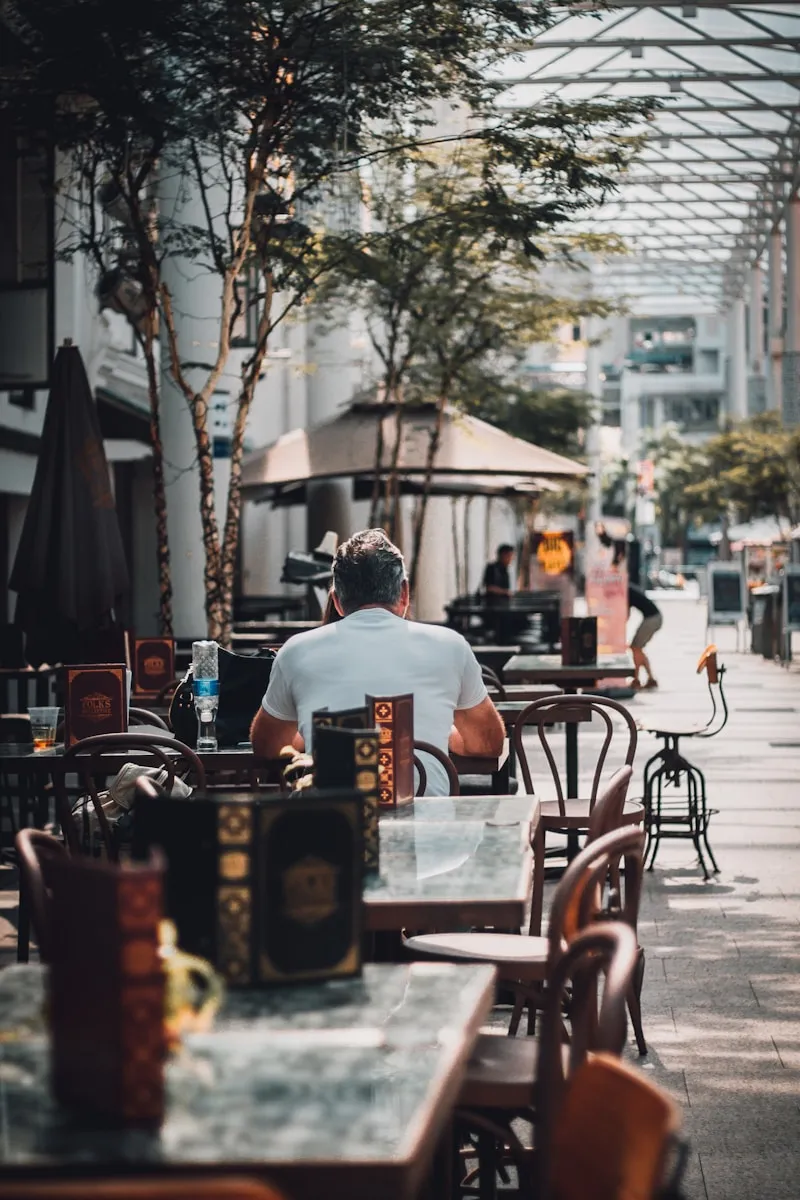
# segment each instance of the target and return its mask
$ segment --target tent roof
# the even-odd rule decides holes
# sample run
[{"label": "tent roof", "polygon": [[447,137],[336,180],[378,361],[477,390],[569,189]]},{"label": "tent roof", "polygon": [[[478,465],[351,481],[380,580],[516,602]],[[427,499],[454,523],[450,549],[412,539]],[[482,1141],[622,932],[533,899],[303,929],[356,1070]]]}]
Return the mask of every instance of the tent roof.
[{"label": "tent roof", "polygon": [[[396,405],[355,404],[331,420],[311,430],[297,429],[282,436],[273,444],[248,456],[243,464],[243,493],[250,499],[264,498],[288,485],[304,481],[340,477],[373,477],[376,469],[378,429],[383,433],[383,446],[380,462],[382,473],[390,469],[397,438],[398,418]],[[444,410],[440,444],[434,462],[435,476],[457,479],[476,478],[489,485],[491,476],[501,485],[505,477],[517,484],[524,480],[577,480],[589,474],[588,467],[513,436],[485,422],[448,406]],[[431,404],[401,408],[400,439],[397,467],[402,477],[422,477],[426,474],[428,450],[436,418],[436,406]]]}]

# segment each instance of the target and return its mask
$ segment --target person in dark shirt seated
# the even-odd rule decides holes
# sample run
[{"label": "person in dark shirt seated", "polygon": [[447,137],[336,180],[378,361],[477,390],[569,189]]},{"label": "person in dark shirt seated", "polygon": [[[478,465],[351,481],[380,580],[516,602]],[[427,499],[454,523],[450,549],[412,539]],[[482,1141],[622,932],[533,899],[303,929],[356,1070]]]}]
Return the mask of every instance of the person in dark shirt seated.
[{"label": "person in dark shirt seated", "polygon": [[[642,589],[635,585],[629,583],[628,592],[628,601],[629,609],[636,609],[642,614],[642,620],[635,633],[631,642],[631,649],[635,668],[633,684],[634,688],[652,689],[659,685],[653,676],[649,660],[644,649],[656,632],[662,627],[663,619],[661,611]],[[640,680],[639,675],[643,667],[646,677],[644,683]]]},{"label": "person in dark shirt seated", "polygon": [[509,568],[514,554],[514,548],[507,544],[503,544],[498,547],[496,560],[488,563],[485,569],[483,579],[483,590],[488,604],[501,604],[509,599],[511,592]]}]

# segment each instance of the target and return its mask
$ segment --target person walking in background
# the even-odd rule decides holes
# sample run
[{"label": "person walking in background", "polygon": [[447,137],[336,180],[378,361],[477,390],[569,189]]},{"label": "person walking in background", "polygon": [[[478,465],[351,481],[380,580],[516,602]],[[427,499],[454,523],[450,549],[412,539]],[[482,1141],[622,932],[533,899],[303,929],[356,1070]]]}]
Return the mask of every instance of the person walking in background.
[{"label": "person walking in background", "polygon": [[[644,648],[663,624],[663,616],[656,604],[650,599],[642,589],[632,583],[628,586],[628,610],[635,609],[641,613],[642,619],[632,639],[630,647],[633,656],[634,666],[633,688],[655,689],[658,685],[653,675],[650,663]],[[640,679],[640,672],[643,667],[646,677],[644,683]]]}]

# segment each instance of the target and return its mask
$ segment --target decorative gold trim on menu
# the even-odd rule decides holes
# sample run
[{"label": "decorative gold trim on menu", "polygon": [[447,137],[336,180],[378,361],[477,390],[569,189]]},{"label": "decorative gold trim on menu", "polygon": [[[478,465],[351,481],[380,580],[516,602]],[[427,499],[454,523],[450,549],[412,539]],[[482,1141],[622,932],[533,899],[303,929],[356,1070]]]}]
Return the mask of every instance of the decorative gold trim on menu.
[{"label": "decorative gold trim on menu", "polygon": [[253,806],[247,802],[238,804],[220,804],[218,812],[218,839],[220,844],[249,843],[252,837],[253,823]]},{"label": "decorative gold trim on menu", "polygon": [[251,940],[252,894],[250,887],[224,885],[217,889],[217,910],[219,953],[219,966],[226,980],[232,983],[245,983],[250,981],[250,950]]},{"label": "decorative gold trim on menu", "polygon": [[[332,898],[334,912],[338,904],[337,887],[330,888],[338,881],[339,867],[309,857],[290,866],[284,873],[284,888],[285,916],[302,921],[313,913],[314,922],[324,918],[320,901],[320,890],[326,892],[325,905]],[[262,946],[259,950],[258,982],[263,984],[275,981],[293,980],[298,982],[308,979],[352,976],[361,968],[361,902],[360,889],[353,890],[350,918],[353,940],[341,960],[330,968],[286,973],[278,969]],[[286,812],[276,807],[263,807],[260,812],[258,832],[263,851],[271,826]],[[358,809],[349,803],[331,801],[327,806],[344,816],[355,839],[361,822]],[[264,907],[264,882],[263,873],[260,882],[262,912]],[[310,886],[312,875],[315,883]],[[330,873],[324,878],[324,870]]]},{"label": "decorative gold trim on menu", "polygon": [[250,866],[249,857],[245,852],[232,850],[220,854],[219,861],[219,872],[220,878],[230,881],[246,879]]}]

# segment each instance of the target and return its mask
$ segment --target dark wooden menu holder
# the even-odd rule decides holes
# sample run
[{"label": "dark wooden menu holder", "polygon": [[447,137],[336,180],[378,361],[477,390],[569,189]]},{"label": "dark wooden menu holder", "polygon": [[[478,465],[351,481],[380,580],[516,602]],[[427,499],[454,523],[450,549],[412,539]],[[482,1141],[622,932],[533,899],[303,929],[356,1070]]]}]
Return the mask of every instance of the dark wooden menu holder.
[{"label": "dark wooden menu holder", "polygon": [[52,943],[50,987],[54,1094],[60,1103],[86,1111],[108,1124],[159,1126],[164,1114],[164,1061],[166,1050],[164,1026],[165,981],[159,954],[159,923],[162,917],[163,863],[157,858],[147,863],[121,865],[76,857],[53,860],[47,867],[52,890]]},{"label": "dark wooden menu holder", "polygon": [[95,735],[127,732],[126,669],[125,664],[103,664],[99,665],[70,665],[65,668],[65,746],[71,746],[76,742]]},{"label": "dark wooden menu holder", "polygon": [[597,661],[597,616],[571,617],[561,618],[562,665],[577,666],[595,665]]},{"label": "dark wooden menu holder", "polygon": [[363,797],[364,871],[374,873],[379,870],[379,823],[378,819],[380,786],[378,761],[379,757],[379,734],[377,730],[337,726],[334,719],[340,714],[330,713],[331,722],[315,724],[313,735],[314,773],[315,786],[319,789],[342,789],[359,791]]},{"label": "dark wooden menu holder", "polygon": [[134,638],[133,671],[133,696],[153,699],[175,679],[175,644],[174,639],[166,637]]},{"label": "dark wooden menu holder", "polygon": [[380,803],[382,807],[394,807],[413,801],[415,792],[414,761],[414,721],[413,694],[386,697],[366,697],[371,716],[370,725],[378,729],[380,738],[379,767],[380,771]]},{"label": "dark wooden menu holder", "polygon": [[286,796],[263,796],[242,792],[217,792],[185,798],[158,796],[139,790],[134,810],[133,854],[140,859],[158,845],[168,861],[166,892],[168,914],[177,925],[180,948],[210,960],[231,986],[257,986],[345,977],[360,973],[363,852],[361,795],[354,790],[319,792],[308,790]]}]

